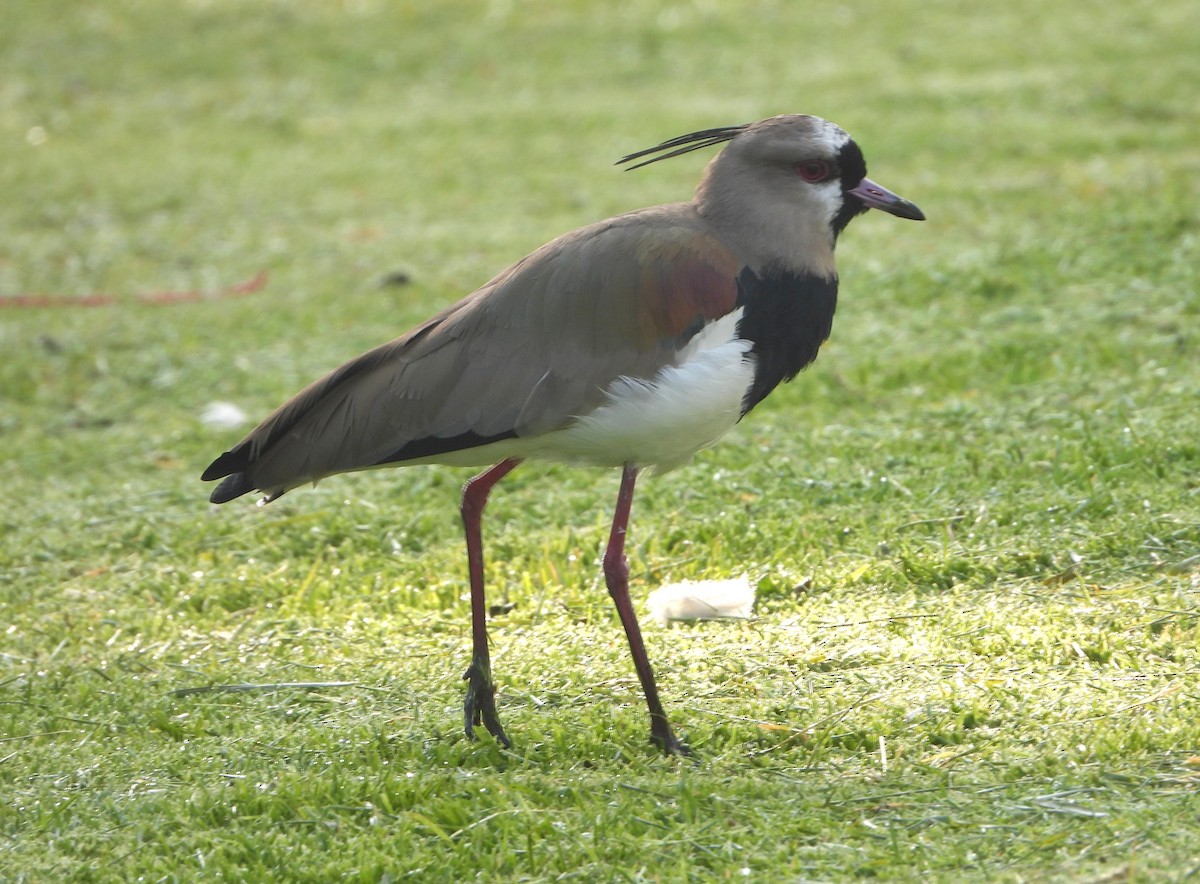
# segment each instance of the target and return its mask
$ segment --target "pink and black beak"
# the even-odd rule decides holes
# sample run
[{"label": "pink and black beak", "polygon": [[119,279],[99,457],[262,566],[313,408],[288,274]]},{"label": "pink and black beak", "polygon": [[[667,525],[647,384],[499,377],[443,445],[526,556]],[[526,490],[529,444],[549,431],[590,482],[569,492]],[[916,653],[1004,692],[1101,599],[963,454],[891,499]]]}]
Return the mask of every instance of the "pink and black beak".
[{"label": "pink and black beak", "polygon": [[854,197],[866,208],[875,208],[899,217],[912,220],[923,221],[927,216],[913,203],[865,177],[856,186],[844,192],[848,195]]}]

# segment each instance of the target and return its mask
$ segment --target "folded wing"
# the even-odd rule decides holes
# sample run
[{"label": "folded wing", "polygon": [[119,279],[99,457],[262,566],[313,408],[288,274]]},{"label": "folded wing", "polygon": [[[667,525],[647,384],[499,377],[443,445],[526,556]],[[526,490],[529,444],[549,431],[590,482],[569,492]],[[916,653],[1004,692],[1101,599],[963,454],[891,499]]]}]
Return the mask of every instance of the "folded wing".
[{"label": "folded wing", "polygon": [[398,339],[367,352],[326,375],[280,407],[240,443],[213,462],[202,477],[206,480],[227,477],[211,497],[220,503],[258,488],[273,498],[291,488],[332,474],[412,461],[465,463],[464,452],[503,440],[533,437],[568,425],[604,402],[606,389],[619,377],[649,379],[674,362],[689,340],[705,326],[736,308],[739,261],[707,231],[690,205],[681,204],[621,216],[552,241],[463,300]]}]

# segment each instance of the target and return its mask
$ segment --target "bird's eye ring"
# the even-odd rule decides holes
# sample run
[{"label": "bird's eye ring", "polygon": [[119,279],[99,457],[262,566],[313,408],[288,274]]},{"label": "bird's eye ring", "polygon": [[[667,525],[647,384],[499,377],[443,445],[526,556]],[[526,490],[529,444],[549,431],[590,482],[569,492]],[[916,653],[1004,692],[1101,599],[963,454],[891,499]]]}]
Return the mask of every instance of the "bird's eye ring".
[{"label": "bird's eye ring", "polygon": [[811,183],[815,183],[825,180],[829,177],[829,167],[827,163],[819,160],[811,160],[798,163],[795,167],[795,172],[804,180]]}]

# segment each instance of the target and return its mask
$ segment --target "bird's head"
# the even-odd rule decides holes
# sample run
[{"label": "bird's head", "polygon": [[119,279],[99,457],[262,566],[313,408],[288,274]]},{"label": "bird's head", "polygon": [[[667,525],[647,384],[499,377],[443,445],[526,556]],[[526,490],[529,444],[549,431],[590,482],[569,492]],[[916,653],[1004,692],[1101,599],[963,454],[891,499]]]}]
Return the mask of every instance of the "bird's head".
[{"label": "bird's head", "polygon": [[623,158],[620,162],[644,159],[632,168],[724,142],[729,145],[709,163],[696,193],[696,209],[739,249],[751,266],[779,265],[833,275],[833,248],[839,234],[854,217],[872,208],[911,220],[924,220],[924,215],[916,205],[866,177],[866,164],[858,144],[841,128],[819,117],[792,114],[773,117],[755,123],[700,131],[679,137]]}]

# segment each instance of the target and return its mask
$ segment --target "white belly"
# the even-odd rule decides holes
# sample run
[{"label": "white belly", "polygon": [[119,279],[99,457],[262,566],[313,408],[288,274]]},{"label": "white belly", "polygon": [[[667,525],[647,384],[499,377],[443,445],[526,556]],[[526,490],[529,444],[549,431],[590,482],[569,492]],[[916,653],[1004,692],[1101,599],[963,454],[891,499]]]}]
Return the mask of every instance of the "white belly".
[{"label": "white belly", "polygon": [[629,463],[662,471],[681,465],[697,452],[713,444],[740,420],[744,397],[754,378],[754,362],[748,355],[752,342],[732,338],[740,311],[709,326],[691,341],[679,365],[668,367],[651,380],[617,379],[607,390],[608,401],[567,428],[547,434],[536,441],[538,457],[604,466],[620,466]]},{"label": "white belly", "polygon": [[740,420],[744,397],[754,378],[754,360],[749,354],[753,342],[734,338],[736,325],[742,313],[740,309],[707,326],[688,343],[676,365],[665,368],[651,380],[619,378],[607,387],[607,402],[563,428],[535,436],[505,439],[489,444],[410,461],[465,466],[481,466],[511,457],[542,459],[592,466],[617,467],[632,464],[662,472],[684,464],[698,451],[714,444]]}]

